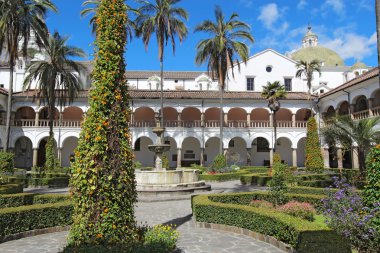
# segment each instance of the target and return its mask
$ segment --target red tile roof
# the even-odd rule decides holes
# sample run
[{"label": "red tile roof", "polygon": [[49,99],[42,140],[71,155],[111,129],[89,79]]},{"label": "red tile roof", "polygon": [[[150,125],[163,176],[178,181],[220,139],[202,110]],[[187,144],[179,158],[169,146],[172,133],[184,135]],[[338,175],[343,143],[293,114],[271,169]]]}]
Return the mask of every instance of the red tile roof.
[{"label": "red tile roof", "polygon": [[0,88],[0,94],[8,95],[8,90],[4,89],[5,88]]},{"label": "red tile roof", "polygon": [[376,67],[361,75],[339,86],[333,89],[328,92],[322,94],[320,97],[321,98],[325,97],[340,91],[350,87],[354,86],[379,75],[379,69]]}]

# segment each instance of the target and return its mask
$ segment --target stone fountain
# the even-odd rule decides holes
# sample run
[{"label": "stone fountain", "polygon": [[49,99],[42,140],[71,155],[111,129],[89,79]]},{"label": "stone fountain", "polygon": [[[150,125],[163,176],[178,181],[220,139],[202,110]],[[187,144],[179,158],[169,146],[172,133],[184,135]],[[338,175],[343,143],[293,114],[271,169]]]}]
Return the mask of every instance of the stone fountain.
[{"label": "stone fountain", "polygon": [[152,130],[157,136],[156,144],[150,145],[148,146],[149,150],[155,153],[155,166],[152,171],[136,171],[137,190],[140,196],[150,197],[155,196],[161,197],[163,196],[168,197],[187,194],[202,191],[211,190],[211,186],[205,184],[205,182],[199,180],[199,171],[195,169],[184,169],[178,168],[175,170],[167,170],[170,168],[163,168],[162,158],[164,153],[170,150],[170,145],[164,143],[164,139],[163,135],[166,129],[161,124],[161,118],[159,114],[156,114],[156,125]]}]

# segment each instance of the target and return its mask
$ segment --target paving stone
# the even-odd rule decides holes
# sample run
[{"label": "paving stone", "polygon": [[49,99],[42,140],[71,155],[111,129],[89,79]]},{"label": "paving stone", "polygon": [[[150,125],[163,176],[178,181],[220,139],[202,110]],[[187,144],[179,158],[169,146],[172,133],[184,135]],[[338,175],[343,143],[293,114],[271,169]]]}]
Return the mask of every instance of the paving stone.
[{"label": "paving stone", "polygon": [[[267,243],[260,241],[248,236],[226,231],[202,228],[197,228],[192,218],[190,197],[184,199],[180,199],[173,201],[147,202],[141,202],[137,204],[136,211],[136,217],[139,224],[147,224],[151,226],[158,224],[173,224],[180,233],[180,237],[177,245],[179,249],[176,253],[239,253],[244,252],[267,253],[279,253],[285,252]],[[66,240],[67,232],[57,232],[55,233],[45,234],[7,242],[0,245],[0,253],[55,253],[64,247]],[[220,183],[212,183],[213,192],[233,192],[261,190],[250,186],[242,186],[239,181],[232,181]],[[51,191],[45,189],[41,189],[37,191],[43,193]],[[68,190],[55,190],[54,192],[60,193]],[[34,192],[33,188],[28,191]]]}]

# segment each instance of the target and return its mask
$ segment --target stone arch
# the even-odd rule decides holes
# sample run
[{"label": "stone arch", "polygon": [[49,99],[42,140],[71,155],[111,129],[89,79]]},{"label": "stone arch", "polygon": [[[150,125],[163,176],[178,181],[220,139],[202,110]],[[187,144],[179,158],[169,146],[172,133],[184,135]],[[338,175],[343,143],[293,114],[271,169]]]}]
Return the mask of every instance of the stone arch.
[{"label": "stone arch", "polygon": [[341,115],[348,115],[350,111],[350,106],[348,102],[348,101],[345,100],[338,104],[337,109],[338,107],[338,114]]},{"label": "stone arch", "polygon": [[0,125],[5,125],[6,123],[6,112],[5,107],[3,107],[0,103]]},{"label": "stone arch", "polygon": [[353,101],[354,107],[354,113],[364,111],[368,109],[368,101],[366,97],[367,96],[361,95],[356,97],[355,97]]},{"label": "stone arch", "polygon": [[372,103],[372,108],[377,107],[379,107],[380,105],[380,89],[377,89],[373,91],[371,95]]},{"label": "stone arch", "polygon": [[240,166],[249,164],[248,163],[248,158],[251,158],[248,156],[247,149],[247,144],[245,140],[243,138],[239,137],[235,137],[231,139],[230,140],[227,146],[228,147],[228,151],[227,152],[226,157],[228,164],[236,164]]},{"label": "stone arch", "polygon": [[201,112],[198,108],[192,107],[187,107],[183,109],[181,113],[181,118],[183,125],[183,127],[200,127],[201,125]]},{"label": "stone arch", "polygon": [[[37,162],[37,166],[40,167],[44,166],[46,159],[46,146],[48,138],[49,137],[43,137],[45,138],[41,138],[37,143],[38,143],[38,151]],[[58,158],[57,153],[57,143],[55,139],[54,138],[54,143],[55,157]]]},{"label": "stone arch", "polygon": [[[42,120],[48,120],[49,118],[49,109],[46,105],[45,107],[40,108],[39,113],[39,119]],[[58,120],[59,118],[59,112],[57,108],[55,106],[54,109],[54,120]]]},{"label": "stone arch", "polygon": [[228,127],[246,127],[247,123],[247,113],[244,109],[240,108],[232,108],[228,111],[227,115],[228,123]]},{"label": "stone arch", "polygon": [[251,149],[249,153],[251,157],[250,161],[250,165],[257,166],[270,166],[270,149],[271,147],[270,142],[266,137],[260,136],[256,136],[252,141],[251,145]]},{"label": "stone arch", "polygon": [[285,108],[281,108],[276,112],[275,117],[275,119],[280,122],[281,121],[292,121],[292,113],[290,109]]},{"label": "stone arch", "polygon": [[154,143],[153,142],[149,137],[143,136],[136,139],[133,146],[134,150],[134,157],[135,155],[134,161],[136,161],[140,162],[143,167],[154,167],[154,153],[148,149],[148,145],[152,145]]},{"label": "stone arch", "polygon": [[178,126],[178,113],[176,109],[172,107],[164,107],[163,110],[163,115],[164,123],[165,127],[174,127]]},{"label": "stone arch", "polygon": [[297,145],[297,167],[305,167],[306,145],[306,137],[302,137],[302,138],[298,140]]},{"label": "stone arch", "polygon": [[330,119],[335,116],[335,110],[333,106],[329,106],[324,114],[324,119],[326,120]]},{"label": "stone arch", "polygon": [[207,165],[211,165],[213,162],[215,158],[219,153],[220,142],[220,138],[215,136],[208,138],[205,143],[205,164]]},{"label": "stone arch", "polygon": [[69,106],[71,107],[66,107],[63,112],[63,120],[74,120],[81,121],[83,118],[83,110],[79,107],[73,106]]},{"label": "stone arch", "polygon": [[181,166],[184,167],[188,167],[192,164],[200,164],[202,159],[201,144],[201,143],[197,138],[190,136],[192,137],[187,137],[183,139],[181,147]]},{"label": "stone arch", "polygon": [[306,121],[310,118],[312,114],[310,109],[304,108],[297,110],[296,115],[295,114],[296,121]]},{"label": "stone arch", "polygon": [[75,156],[74,155],[74,150],[77,148],[78,144],[78,137],[76,136],[69,136],[63,140],[62,146],[61,159],[61,166],[64,167],[69,167],[71,166],[71,162],[74,161]]},{"label": "stone arch", "polygon": [[268,110],[264,108],[255,108],[257,109],[253,109],[250,114],[251,127],[269,127],[270,118],[270,114]]},{"label": "stone arch", "polygon": [[280,154],[281,155],[281,159],[289,165],[291,166],[292,164],[292,141],[287,137],[281,137],[277,138],[276,145],[276,152]]},{"label": "stone arch", "polygon": [[134,112],[134,126],[137,127],[151,127],[155,126],[155,113],[153,109],[148,107],[138,107]]},{"label": "stone arch", "polygon": [[[170,150],[165,153],[168,159],[170,168],[175,168],[177,167],[177,150],[178,146],[176,141],[173,137],[167,136],[165,138],[165,144],[169,144],[170,146]],[[169,168],[165,168],[168,169],[170,169]]]},{"label": "stone arch", "polygon": [[207,127],[219,127],[220,125],[220,108],[213,107],[207,109],[204,114],[204,118],[206,126]]},{"label": "stone arch", "polygon": [[31,139],[25,136],[21,136],[15,140],[14,149],[15,156],[14,161],[14,166],[17,168],[21,168],[28,169],[32,167],[33,165],[33,147]]}]

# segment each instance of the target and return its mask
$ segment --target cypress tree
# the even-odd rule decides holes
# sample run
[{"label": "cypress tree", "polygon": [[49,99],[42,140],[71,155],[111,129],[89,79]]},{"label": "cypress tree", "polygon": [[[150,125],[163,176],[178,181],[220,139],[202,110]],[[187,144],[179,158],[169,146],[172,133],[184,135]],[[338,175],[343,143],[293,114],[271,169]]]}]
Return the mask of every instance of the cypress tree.
[{"label": "cypress tree", "polygon": [[306,153],[305,166],[308,171],[312,171],[317,172],[323,170],[324,166],[323,155],[322,157],[321,149],[319,141],[316,121],[314,117],[310,117],[307,123],[307,132],[306,149]]},{"label": "cypress tree", "polygon": [[130,131],[128,125],[130,116],[129,97],[126,83],[124,55],[126,43],[126,23],[127,19],[126,8],[123,0],[102,0],[99,5],[96,19],[95,66],[92,74],[93,86],[89,94],[89,102],[90,108],[86,114],[75,155],[75,161],[72,167],[71,190],[74,206],[73,222],[69,234],[69,244],[74,245],[93,244],[121,244],[130,242],[136,238],[136,229],[134,213],[134,205],[137,199],[135,178],[132,164],[133,156],[130,145]]}]

